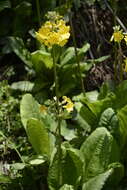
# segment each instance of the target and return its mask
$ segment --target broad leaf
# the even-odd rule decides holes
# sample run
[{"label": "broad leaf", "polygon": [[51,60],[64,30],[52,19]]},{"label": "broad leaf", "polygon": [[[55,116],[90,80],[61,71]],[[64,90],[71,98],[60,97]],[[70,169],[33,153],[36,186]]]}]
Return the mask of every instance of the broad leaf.
[{"label": "broad leaf", "polygon": [[115,86],[114,81],[109,81],[111,80],[107,81],[103,84],[102,85],[100,89],[100,92],[98,96],[98,100],[100,100],[106,98],[107,95],[108,97],[108,93],[109,95],[112,91],[113,93],[115,89]]},{"label": "broad leaf", "polygon": [[82,106],[81,102],[76,102],[75,104],[75,108],[77,111],[77,113],[75,117],[75,120],[81,128],[82,128],[86,131],[90,131],[91,127],[85,119],[88,118],[84,116],[84,114],[81,115],[80,113]]},{"label": "broad leaf", "polygon": [[53,60],[50,53],[42,51],[43,50],[38,50],[34,52],[30,55],[32,55],[32,59],[33,67],[35,68],[36,72],[41,72],[41,70],[42,70],[44,66],[49,69],[51,69],[53,66]]},{"label": "broad leaf", "polygon": [[44,156],[36,155],[32,156],[29,160],[29,164],[34,165],[39,165],[45,163],[46,160]]},{"label": "broad leaf", "polygon": [[88,106],[91,111],[96,117],[98,119],[99,119],[102,112],[106,109],[110,107],[113,107],[113,105],[116,99],[116,96],[112,93],[110,93],[107,97],[101,100],[98,100],[92,103],[91,103],[87,100],[84,98],[82,101]]},{"label": "broad leaf", "polygon": [[[62,185],[66,184],[70,185],[74,185],[75,186],[77,182],[82,175],[82,164],[80,152],[78,150],[71,148],[64,149],[66,148],[64,148],[62,152],[61,162],[61,175]],[[51,164],[49,168],[48,181],[49,187],[51,190],[55,190],[58,189],[58,178],[59,172],[58,174],[59,168],[58,162],[59,164],[58,158],[58,154],[56,151],[56,153]]]},{"label": "broad leaf", "polygon": [[28,136],[29,140],[31,143],[37,154],[42,155],[44,155],[49,156],[50,154],[50,147],[49,136],[47,131],[43,123],[39,121],[36,119],[29,119],[27,123],[26,131]]},{"label": "broad leaf", "polygon": [[127,104],[127,96],[125,95],[127,92],[127,80],[126,80],[121,83],[120,84],[116,89],[116,93],[115,91],[116,95],[116,99],[117,97],[114,107],[119,110],[121,108]]},{"label": "broad leaf", "polygon": [[71,185],[66,184],[62,186],[59,190],[74,190],[74,187]]},{"label": "broad leaf", "polygon": [[107,185],[110,187],[114,186],[112,187],[118,187],[118,185],[121,180],[124,176],[124,166],[122,164],[118,163],[113,163],[108,166],[109,170],[111,167],[113,169],[113,173],[112,174],[108,180],[108,181]]},{"label": "broad leaf", "polygon": [[87,92],[86,91],[86,95],[85,93],[87,100],[91,103],[97,101],[98,96],[99,94],[97,90],[93,90],[95,91]]},{"label": "broad leaf", "polygon": [[84,118],[84,120],[87,124],[87,126],[89,126],[93,128],[96,128],[97,122],[97,118],[95,114],[89,109],[90,108],[85,105],[84,104],[81,108],[79,113],[82,118],[83,120]]},{"label": "broad leaf", "polygon": [[106,128],[100,127],[102,128],[97,128],[86,140],[82,145],[81,148],[81,152],[83,153],[84,159],[84,166],[83,170],[84,170],[83,182],[87,181],[93,177],[94,177],[104,172],[105,172],[108,167],[109,164],[115,162],[119,161],[120,153],[120,151],[118,145],[117,145],[115,140],[111,134],[110,134]]},{"label": "broad leaf", "polygon": [[92,178],[90,180],[83,184],[82,190],[101,190],[103,187],[106,181],[111,174],[112,174],[113,170],[111,169],[107,171]]},{"label": "broad leaf", "polygon": [[68,63],[71,62],[71,61],[74,57],[75,56],[74,47],[71,47],[67,48],[65,52],[61,55],[61,64],[63,65]]},{"label": "broad leaf", "polygon": [[99,125],[99,127],[106,127],[114,137],[116,137],[118,140],[119,142],[119,136],[120,138],[119,131],[120,133],[119,128],[119,123],[117,115],[113,109],[111,108],[109,108],[105,110],[102,114],[100,118]]},{"label": "broad leaf", "polygon": [[21,120],[25,128],[26,128],[27,123],[28,119],[33,118],[39,119],[40,121],[40,116],[39,105],[32,96],[31,94],[25,94],[22,99],[21,102],[20,106]]},{"label": "broad leaf", "polygon": [[24,163],[13,163],[15,164],[11,164],[11,167],[16,170],[23,170],[25,168],[26,164]]},{"label": "broad leaf", "polygon": [[20,90],[25,92],[29,92],[32,91],[34,84],[34,83],[27,81],[18,81],[20,82],[16,82],[12,83],[11,88],[15,90]]},{"label": "broad leaf", "polygon": [[[62,54],[61,59],[61,63],[62,65],[69,64],[74,64],[74,62],[76,62],[75,54],[75,50],[74,47],[71,47],[67,48],[67,50]],[[78,48],[77,50],[78,52],[78,56],[80,62],[81,60],[81,59],[84,54],[85,53],[89,50],[90,46],[87,42],[82,48]]]},{"label": "broad leaf", "polygon": [[31,61],[31,57],[30,52],[26,49],[22,39],[18,37],[8,37],[8,43],[10,47],[10,50],[14,52],[24,63],[30,67],[32,66]]},{"label": "broad leaf", "polygon": [[123,108],[119,110],[117,114],[119,121],[120,132],[121,138],[119,140],[121,144],[122,148],[124,146],[127,141],[127,105],[123,107]]},{"label": "broad leaf", "polygon": [[90,45],[91,44],[87,43],[83,45],[83,47],[78,49],[78,56],[85,53],[89,50],[90,46]]}]

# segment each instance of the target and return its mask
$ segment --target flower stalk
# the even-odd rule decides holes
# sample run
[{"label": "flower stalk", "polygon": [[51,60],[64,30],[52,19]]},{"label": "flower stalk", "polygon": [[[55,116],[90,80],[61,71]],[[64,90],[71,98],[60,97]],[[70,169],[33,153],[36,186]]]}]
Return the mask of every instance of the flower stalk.
[{"label": "flower stalk", "polygon": [[118,56],[118,60],[120,68],[120,79],[121,83],[123,80],[123,70],[122,57],[122,50],[120,42],[118,45],[119,50],[118,48],[119,53]]},{"label": "flower stalk", "polygon": [[55,51],[55,46],[53,46],[52,49],[53,64],[54,74],[55,90],[56,100],[56,112],[57,110],[56,117],[58,122],[57,129],[58,133],[57,134],[58,141],[56,142],[58,142],[57,147],[58,145],[57,149],[58,147],[58,187],[60,187],[62,182],[61,179],[62,174],[61,173],[61,160],[62,156],[61,143],[62,145],[61,136],[61,122],[60,111],[59,102],[59,98],[58,83],[57,71],[56,66]]},{"label": "flower stalk", "polygon": [[114,47],[114,81],[117,82],[117,44],[115,42]]},{"label": "flower stalk", "polygon": [[[61,105],[59,101],[59,83],[57,73],[56,52],[57,54],[56,49],[57,46],[62,47],[66,44],[70,36],[70,27],[66,25],[65,21],[64,20],[61,16],[54,12],[49,12],[48,16],[49,20],[44,23],[41,27],[37,33],[36,31],[36,37],[38,41],[48,47],[52,49],[51,50],[53,61],[54,80],[55,86],[56,104],[56,117],[58,125],[57,126],[57,139],[56,145],[57,143],[58,157],[58,189],[61,187],[62,183],[62,168],[61,164],[62,158],[62,151],[61,146],[62,142],[61,135],[61,123],[62,119],[61,114]],[[64,108],[69,112],[71,112],[73,109],[73,103],[70,101],[72,100],[66,99],[68,100],[63,102],[67,104],[62,106]]]},{"label": "flower stalk", "polygon": [[116,82],[117,80],[117,75],[118,71],[117,68],[118,70],[117,66],[119,67],[120,79],[119,77],[120,81],[123,81],[123,76],[124,72],[123,65],[122,61],[123,63],[123,58],[124,56],[122,50],[121,43],[123,39],[126,43],[126,36],[120,28],[120,26],[115,26],[114,28],[113,26],[114,32],[110,40],[111,42],[113,41],[115,42],[114,47],[115,60],[114,65],[114,78]]}]

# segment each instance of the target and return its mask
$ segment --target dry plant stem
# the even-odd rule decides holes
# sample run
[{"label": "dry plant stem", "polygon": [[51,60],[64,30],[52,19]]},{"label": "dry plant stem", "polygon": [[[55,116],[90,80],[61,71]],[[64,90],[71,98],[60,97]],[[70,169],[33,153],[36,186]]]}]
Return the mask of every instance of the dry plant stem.
[{"label": "dry plant stem", "polygon": [[114,16],[117,22],[121,27],[124,31],[125,32],[127,32],[127,29],[123,23],[116,14],[117,13],[114,13],[113,9],[112,9],[107,0],[104,0],[105,4],[110,11]]},{"label": "dry plant stem", "polygon": [[75,34],[72,21],[71,14],[70,16],[70,26],[71,28],[73,41],[75,53],[76,60],[78,68],[80,81],[83,94],[85,95],[85,90],[83,80],[81,74],[80,62],[79,61],[77,47],[75,36]]},{"label": "dry plant stem", "polygon": [[[90,39],[89,32],[86,25],[83,17],[80,12],[78,13],[80,17],[81,23],[83,30],[83,32],[87,34],[86,38],[89,39]],[[91,59],[94,59],[94,57],[91,49],[87,50],[89,51],[89,56],[90,54]],[[88,13],[87,12],[87,14],[88,14]]]},{"label": "dry plant stem", "polygon": [[61,160],[62,156],[61,145],[62,141],[61,140],[61,120],[60,115],[59,100],[58,86],[58,82],[57,73],[56,66],[55,51],[55,47],[53,47],[52,50],[53,61],[54,75],[55,86],[56,102],[56,107],[57,109],[56,116],[58,123],[57,129],[58,131],[58,142],[57,140],[58,144],[57,143],[58,147],[58,189],[61,185],[61,177],[62,179],[61,172]]},{"label": "dry plant stem", "polygon": [[39,27],[41,26],[41,20],[40,9],[40,5],[39,0],[36,0],[36,4],[37,12],[38,19]]}]

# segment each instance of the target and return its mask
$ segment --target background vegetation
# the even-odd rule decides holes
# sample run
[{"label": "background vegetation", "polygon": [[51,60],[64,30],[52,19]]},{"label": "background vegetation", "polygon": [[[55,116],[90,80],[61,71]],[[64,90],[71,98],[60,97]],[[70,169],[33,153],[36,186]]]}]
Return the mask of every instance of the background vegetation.
[{"label": "background vegetation", "polygon": [[[127,141],[127,99],[126,94],[127,90],[126,71],[123,69],[122,79],[120,74],[121,68],[125,67],[124,59],[127,57],[126,43],[121,42],[122,55],[117,43],[109,41],[114,31],[112,27],[119,25],[123,33],[127,34],[127,3],[123,0],[56,0],[23,0],[1,0],[0,3],[0,104],[0,190],[48,190],[102,190],[126,190],[127,186],[127,153],[126,149]],[[35,33],[46,20],[45,14],[49,11],[56,11],[63,15],[68,25],[71,25],[71,34],[68,42],[63,49],[58,48],[56,58],[58,62],[57,68],[60,102],[62,102],[62,96],[69,96],[74,104],[74,110],[69,115],[65,109],[63,112],[61,126],[61,179],[59,185],[59,162],[57,144],[59,140],[57,137],[57,125],[54,81],[52,55],[50,50],[37,42]],[[80,73],[77,64],[77,60],[80,64]],[[84,88],[84,92],[81,83],[81,77]]]}]

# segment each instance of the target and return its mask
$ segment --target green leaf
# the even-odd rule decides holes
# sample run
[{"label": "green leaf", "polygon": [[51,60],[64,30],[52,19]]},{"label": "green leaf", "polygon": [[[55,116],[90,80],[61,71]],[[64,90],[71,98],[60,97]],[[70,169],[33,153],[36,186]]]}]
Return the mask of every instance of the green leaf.
[{"label": "green leaf", "polygon": [[106,181],[112,173],[114,171],[111,169],[107,171],[92,178],[90,180],[83,184],[83,186],[82,190],[101,190],[103,187]]},{"label": "green leaf", "polygon": [[119,120],[120,134],[121,138],[119,140],[122,147],[124,146],[127,141],[127,105],[125,106],[121,109],[118,111],[117,115]]},{"label": "green leaf", "polygon": [[114,106],[117,110],[118,110],[127,104],[127,96],[125,95],[127,92],[127,80],[126,80],[121,83],[120,84],[116,89],[116,93],[115,91],[116,95],[116,99],[117,98],[115,103]]},{"label": "green leaf", "polygon": [[75,56],[74,47],[70,47],[68,48],[67,48],[63,54],[61,56],[61,64],[62,66],[70,62]]},{"label": "green leaf", "polygon": [[[82,162],[80,152],[78,150],[71,148],[65,148],[62,150],[61,165],[61,173],[62,185],[66,184],[70,185],[74,185],[74,187],[82,174]],[[49,168],[48,179],[49,188],[52,190],[54,190],[58,189],[58,177],[59,163],[58,152],[56,152],[54,156],[53,160]]]},{"label": "green leaf", "polygon": [[105,127],[109,130],[111,134],[115,135],[116,137],[118,136],[119,138],[119,131],[120,133],[119,128],[119,124],[117,115],[113,109],[111,108],[109,108],[105,110],[102,114],[100,118],[99,125],[99,127]]},{"label": "green leaf", "polygon": [[97,101],[98,96],[99,94],[97,90],[93,90],[95,91],[86,92],[86,95],[85,93],[87,100],[91,103]]},{"label": "green leaf", "polygon": [[[76,113],[75,119],[81,128],[82,128],[86,131],[90,131],[91,127],[88,123],[90,121],[86,120],[88,121],[84,120],[89,117],[84,117],[84,113],[83,115],[83,117],[80,113],[82,106],[81,102],[75,102],[75,108],[77,111],[77,115]],[[76,100],[76,97],[75,98]],[[78,100],[78,97],[77,98]]]},{"label": "green leaf", "polygon": [[32,118],[36,118],[36,119],[40,120],[40,116],[39,105],[32,96],[31,94],[25,94],[22,99],[21,101],[20,108],[21,120],[23,124],[25,129],[26,129],[26,127],[28,119]]},{"label": "green leaf", "polygon": [[62,186],[59,190],[74,190],[74,187],[71,185],[66,184]]},{"label": "green leaf", "polygon": [[49,157],[50,153],[50,147],[49,136],[47,131],[43,123],[37,120],[38,119],[32,119],[32,118],[27,121],[27,125],[26,130],[29,140],[31,143],[37,154],[42,155],[42,156],[45,155]]},{"label": "green leaf", "polygon": [[[64,119],[61,123],[61,134],[64,138],[64,139],[69,141],[76,137],[74,129],[69,129],[67,126],[67,124],[65,120]],[[54,133],[57,129],[57,123],[53,123],[55,124],[54,131]]]},{"label": "green leaf", "polygon": [[18,90],[26,92],[28,92],[32,91],[33,87],[34,87],[34,83],[33,83],[29,81],[18,81],[20,82],[15,82],[11,84],[11,88],[14,90]]},{"label": "green leaf", "polygon": [[10,0],[1,0],[0,3],[0,12],[6,8],[11,8],[11,4]]},{"label": "green leaf", "polygon": [[38,165],[42,164],[46,161],[44,157],[39,155],[35,155],[29,160],[29,164],[32,165]]},{"label": "green leaf", "polygon": [[13,51],[24,63],[30,67],[32,66],[31,63],[31,57],[30,52],[26,49],[22,39],[18,37],[8,37],[8,43],[10,47],[11,51]]},{"label": "green leaf", "polygon": [[95,115],[97,119],[99,119],[102,112],[109,107],[113,107],[114,103],[116,99],[116,96],[112,93],[110,93],[107,97],[101,100],[98,100],[92,103],[91,104],[88,100],[84,99],[82,100],[84,104],[85,102],[86,104],[94,115]]},{"label": "green leaf", "polygon": [[[61,58],[61,62],[62,66],[66,64],[74,64],[75,61],[76,63],[75,52],[74,47],[69,47],[69,49],[68,47],[62,55]],[[85,52],[86,53],[90,47],[90,44],[86,43],[82,48],[77,48],[79,60],[81,60],[81,59]]]},{"label": "green leaf", "polygon": [[111,167],[113,169],[113,173],[112,174],[108,180],[108,184],[106,184],[110,187],[115,186],[113,187],[118,187],[118,185],[121,180],[124,176],[124,166],[120,163],[113,163],[108,166],[109,170]]},{"label": "green leaf", "polygon": [[87,43],[85,44],[84,44],[82,48],[78,48],[78,56],[79,56],[85,53],[89,50],[90,46],[90,45],[91,44]]},{"label": "green leaf", "polygon": [[110,55],[105,55],[107,56],[102,56],[102,57],[95,59],[89,60],[87,60],[91,62],[92,61],[94,63],[100,63],[108,59],[109,57],[110,59]]},{"label": "green leaf", "polygon": [[7,176],[4,175],[0,173],[0,184],[5,183],[11,183],[11,179]]},{"label": "green leaf", "polygon": [[109,93],[114,92],[115,86],[114,81],[107,81],[103,84],[102,85],[100,89],[100,92],[98,97],[98,101],[99,100],[106,98],[107,95],[108,97],[108,94],[111,94]]},{"label": "green leaf", "polygon": [[11,164],[11,167],[16,170],[23,170],[25,168],[26,164],[22,163],[13,163],[15,164]]},{"label": "green leaf", "polygon": [[[88,108],[90,107],[88,107],[84,105],[83,105],[80,110],[79,114],[83,120],[82,121],[84,120],[85,123],[84,124],[85,129],[87,125],[87,128],[92,128],[90,127],[95,128],[97,125],[97,118],[95,114]],[[86,126],[85,124],[86,122]]]},{"label": "green leaf", "polygon": [[59,70],[59,83],[60,81],[59,87],[60,85],[59,91],[61,92],[61,96],[62,96],[68,93],[78,84],[79,84],[79,80],[78,82],[77,79],[75,76],[75,72],[77,72],[77,65],[75,64],[71,65],[73,64],[67,64],[65,65],[60,67]]},{"label": "green leaf", "polygon": [[83,170],[84,170],[83,182],[87,181],[93,177],[94,177],[102,173],[107,169],[109,164],[115,162],[119,161],[120,153],[119,147],[118,146],[114,138],[113,137],[106,128],[100,127],[102,128],[97,128],[86,140],[82,145],[80,150],[83,154],[84,158],[84,166]]},{"label": "green leaf", "polygon": [[82,164],[80,152],[77,150],[72,148],[68,148],[66,151],[66,156],[64,157],[64,161],[62,169],[63,179],[63,183],[70,184],[75,186],[76,183],[79,177],[82,176],[82,166],[83,166]]},{"label": "green leaf", "polygon": [[41,70],[42,70],[44,66],[49,69],[51,69],[53,66],[53,60],[50,53],[42,51],[43,50],[38,50],[36,51],[31,54],[32,58],[32,62],[34,69],[35,67],[36,72],[41,72]]}]

